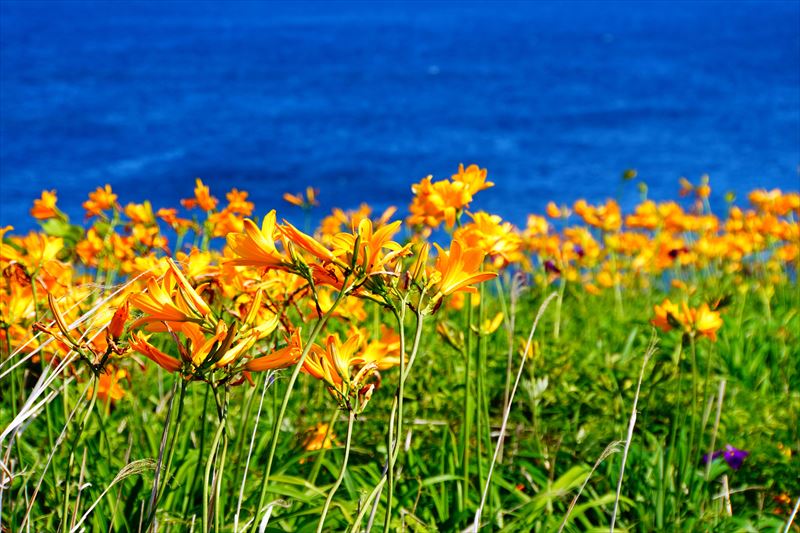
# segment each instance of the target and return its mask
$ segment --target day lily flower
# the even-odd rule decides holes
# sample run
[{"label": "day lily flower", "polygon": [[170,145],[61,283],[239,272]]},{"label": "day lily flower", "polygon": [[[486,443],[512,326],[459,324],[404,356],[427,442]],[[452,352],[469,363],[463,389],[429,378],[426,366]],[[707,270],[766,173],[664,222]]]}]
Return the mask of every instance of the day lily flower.
[{"label": "day lily flower", "polygon": [[111,186],[107,184],[103,187],[99,187],[94,191],[89,193],[89,199],[82,204],[83,207],[86,211],[86,219],[90,218],[94,216],[104,216],[104,211],[114,208],[119,209],[120,207],[117,201],[117,195],[113,193]]},{"label": "day lily flower", "polygon": [[477,293],[477,289],[472,285],[495,278],[498,274],[490,272],[479,272],[485,255],[484,251],[477,248],[463,248],[460,241],[454,239],[451,244],[450,250],[446,251],[436,244],[438,255],[431,282],[436,285],[438,294],[445,296],[460,291]]},{"label": "day lily flower", "polygon": [[397,221],[374,230],[371,219],[364,218],[358,225],[357,229],[352,233],[340,233],[334,237],[331,243],[334,253],[343,263],[349,265],[352,261],[352,257],[357,240],[360,248],[357,252],[356,265],[362,267],[366,274],[385,269],[386,265],[390,263],[395,259],[408,253],[411,245],[403,246],[390,239],[399,230],[401,222]]},{"label": "day lily flower", "polygon": [[155,216],[153,212],[151,203],[147,200],[140,204],[130,203],[124,208],[124,212],[127,217],[131,219],[131,222],[148,226],[155,225]]},{"label": "day lily flower", "polygon": [[33,207],[30,211],[31,216],[39,220],[44,220],[63,216],[56,206],[57,198],[55,189],[50,191],[43,191],[41,196],[39,199],[35,199]]},{"label": "day lily flower", "polygon": [[144,355],[169,372],[178,372],[182,366],[179,360],[166,354],[149,343],[149,336],[139,332],[135,332],[131,334],[128,344],[131,349]]},{"label": "day lily flower", "polygon": [[302,445],[305,450],[310,451],[314,451],[322,449],[330,449],[331,445],[335,438],[335,434],[331,431],[331,427],[326,423],[319,423],[308,431]]},{"label": "day lily flower", "polygon": [[[360,333],[356,332],[342,343],[337,335],[329,335],[324,349],[316,346],[309,353],[303,365],[303,371],[325,382],[331,392],[343,406],[349,409],[353,407],[349,401],[351,396],[360,394],[366,380],[377,368],[377,364],[373,362],[367,362],[361,351],[363,339]],[[365,393],[367,401],[372,392],[373,384]]]},{"label": "day lily flower", "polygon": [[280,230],[286,239],[290,242],[319,259],[323,261],[334,261],[334,256],[332,252],[312,237],[299,230],[291,224],[284,220],[284,224],[280,226]]},{"label": "day lily flower", "polygon": [[[109,366],[106,371],[100,374],[98,379],[97,400],[103,403],[109,402],[113,404],[123,398],[126,392],[120,384],[125,379],[130,380],[130,375],[125,369],[119,369]],[[87,392],[87,398],[91,398],[94,393],[94,387],[90,386]]]},{"label": "day lily flower", "polygon": [[172,260],[168,259],[169,268],[161,281],[151,278],[147,284],[147,292],[134,295],[130,297],[131,303],[144,312],[146,316],[137,321],[136,325],[158,322],[175,322],[202,321],[210,312],[210,308],[190,284]]},{"label": "day lily flower", "polygon": [[295,363],[299,360],[303,350],[302,340],[300,335],[301,331],[298,327],[287,339],[287,345],[264,356],[255,358],[247,362],[244,366],[244,370],[257,372],[287,367]]},{"label": "day lily flower", "polygon": [[235,265],[245,265],[259,267],[286,269],[290,263],[289,259],[282,253],[277,250],[275,238],[276,230],[276,213],[273,209],[263,219],[261,229],[250,219],[244,219],[244,233],[230,233],[227,237],[227,243],[234,255],[234,259],[229,259],[228,263]]},{"label": "day lily flower", "polygon": [[285,201],[293,205],[294,205],[305,209],[320,205],[316,198],[319,191],[311,186],[306,188],[305,197],[302,192],[296,194],[284,193],[283,198]]},{"label": "day lily flower", "polygon": [[685,302],[680,306],[671,302],[668,298],[661,303],[654,306],[655,316],[651,321],[652,324],[666,332],[674,328],[681,328],[687,333],[692,333],[707,337],[712,341],[716,341],[716,333],[723,323],[719,313],[711,310],[706,302],[697,308],[690,308]]},{"label": "day lily flower", "polygon": [[197,178],[196,181],[196,185],[194,190],[195,196],[194,198],[181,200],[181,204],[187,209],[192,209],[199,206],[203,211],[209,212],[216,208],[218,201],[216,197],[211,196],[209,187],[204,184],[201,179]]}]

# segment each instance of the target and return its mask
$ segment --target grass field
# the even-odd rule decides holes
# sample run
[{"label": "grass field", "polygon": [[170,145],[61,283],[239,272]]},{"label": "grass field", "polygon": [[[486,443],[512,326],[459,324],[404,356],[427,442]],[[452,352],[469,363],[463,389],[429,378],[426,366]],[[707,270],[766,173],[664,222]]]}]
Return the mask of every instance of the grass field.
[{"label": "grass field", "polygon": [[[84,223],[74,224],[59,210],[55,192],[45,191],[30,211],[42,228],[23,236],[2,228],[0,308],[0,492],[3,531],[615,531],[800,531],[795,518],[800,497],[800,297],[798,289],[800,194],[754,190],[743,203],[730,197],[712,210],[708,180],[680,183],[680,200],[656,203],[644,197],[632,213],[622,213],[617,203],[550,205],[521,229],[480,210],[480,191],[491,186],[485,170],[472,165],[443,180],[424,179],[412,187],[407,219],[362,208],[331,211],[316,230],[309,227],[318,191],[286,195],[280,214],[298,222],[303,231],[233,189],[222,202],[200,181],[180,209],[121,203],[108,185],[89,194]],[[629,170],[622,183],[633,188],[638,178]]]}]

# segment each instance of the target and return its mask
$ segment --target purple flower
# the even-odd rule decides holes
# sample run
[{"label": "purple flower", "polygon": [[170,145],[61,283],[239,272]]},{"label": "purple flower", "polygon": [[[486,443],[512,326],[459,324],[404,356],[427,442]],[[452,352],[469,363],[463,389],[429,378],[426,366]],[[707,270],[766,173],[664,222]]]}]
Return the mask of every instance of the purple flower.
[{"label": "purple flower", "polygon": [[545,270],[546,272],[551,273],[560,274],[561,272],[560,270],[555,264],[552,260],[547,260],[544,264]]},{"label": "purple flower", "polygon": [[[711,454],[710,460],[712,461],[720,457],[722,457],[727,462],[731,469],[738,470],[742,465],[745,458],[749,455],[748,451],[738,449],[728,443],[724,449],[715,451]],[[703,464],[707,463],[709,460],[708,454],[704,455],[702,460]]]},{"label": "purple flower", "polygon": [[742,465],[745,458],[749,455],[748,451],[738,449],[729,444],[727,444],[724,451],[723,458],[733,470],[738,470]]}]

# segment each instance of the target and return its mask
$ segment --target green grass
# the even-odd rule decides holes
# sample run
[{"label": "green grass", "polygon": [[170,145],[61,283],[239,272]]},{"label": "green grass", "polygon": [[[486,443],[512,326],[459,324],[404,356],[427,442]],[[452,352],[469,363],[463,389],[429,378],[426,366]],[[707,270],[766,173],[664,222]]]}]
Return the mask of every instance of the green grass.
[{"label": "green grass", "polygon": [[[658,333],[658,349],[644,369],[635,428],[627,456],[616,528],[629,531],[781,531],[800,492],[800,293],[795,282],[785,279],[772,286],[756,279],[746,291],[726,277],[699,279],[698,302],[730,294],[718,340],[697,339],[694,379],[690,345],[678,332]],[[564,531],[609,530],[622,457],[620,444],[591,470],[610,442],[625,440],[643,357],[652,336],[652,308],[667,295],[656,289],[622,291],[622,312],[611,290],[594,297],[567,283],[562,306],[560,332],[555,339],[555,305],[544,312],[512,406],[502,456],[492,476],[481,525],[488,531],[557,531],[578,489],[587,482],[569,515]],[[132,374],[126,397],[112,405],[93,402],[82,392],[93,376],[77,365],[77,377],[53,381],[54,399],[12,439],[3,440],[3,462],[15,475],[2,492],[2,524],[8,531],[68,531],[93,506],[82,526],[89,531],[136,531],[145,523],[168,412],[176,419],[179,406],[177,379],[149,363],[143,368],[130,359],[123,364]],[[461,531],[472,523],[487,477],[503,414],[509,344],[503,327],[481,339],[474,331],[462,350],[450,345],[436,332],[436,322],[447,320],[458,331],[467,331],[465,313],[443,310],[424,321],[419,353],[405,386],[403,424],[388,530]],[[265,379],[269,379],[243,493],[239,529],[254,518],[272,430],[292,370],[288,369],[218,393],[220,405],[227,401],[226,431],[220,432],[214,393],[202,382],[187,383],[179,425],[170,424],[166,442],[174,441],[174,453],[154,517],[160,531],[201,530],[203,510],[213,511],[209,528],[232,532],[244,469]],[[324,453],[303,450],[304,432],[317,423],[330,421],[336,406],[320,383],[301,373],[284,418],[264,502],[272,507],[266,531],[314,531],[326,499],[343,466],[347,413],[336,417],[334,447]],[[389,489],[383,488],[374,514],[364,501],[380,482],[387,459],[387,430],[399,369],[387,370],[366,411],[355,420],[348,466],[326,518],[325,531],[345,531],[360,517],[361,529],[383,530]],[[5,428],[20,410],[40,371],[38,364],[26,363],[1,380],[0,424]],[[524,290],[517,305],[511,375],[515,375],[533,318],[551,288],[535,287]],[[716,450],[729,444],[751,452],[737,472],[720,459],[712,464],[708,478],[701,460],[714,438]],[[473,321],[504,309],[491,285]],[[722,379],[726,387],[715,434],[716,399]],[[224,460],[207,461],[216,434]],[[412,313],[406,313],[406,335],[415,331]],[[218,498],[212,484],[224,462]],[[774,500],[784,493],[792,499],[791,506]],[[731,513],[727,509],[723,480],[727,480]],[[465,384],[469,385],[468,410],[465,414]],[[692,407],[692,387],[697,386],[697,403]],[[470,465],[461,464],[467,448]]]}]

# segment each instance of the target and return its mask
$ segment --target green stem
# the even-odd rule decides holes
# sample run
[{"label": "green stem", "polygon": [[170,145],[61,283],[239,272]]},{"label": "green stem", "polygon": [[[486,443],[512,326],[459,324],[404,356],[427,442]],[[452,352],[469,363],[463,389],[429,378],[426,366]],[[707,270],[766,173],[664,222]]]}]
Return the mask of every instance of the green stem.
[{"label": "green stem", "polygon": [[388,530],[388,525],[391,518],[391,509],[393,501],[395,475],[393,455],[396,459],[395,449],[402,438],[403,405],[404,395],[405,353],[405,329],[404,324],[406,300],[402,299],[401,306],[399,313],[393,306],[392,310],[397,321],[400,339],[400,378],[397,389],[396,396],[396,401],[392,405],[397,408],[392,410],[388,439],[389,460],[388,471],[388,489],[386,513],[384,523],[384,531]]},{"label": "green stem", "polygon": [[466,300],[467,309],[466,332],[466,339],[464,352],[465,364],[463,417],[462,436],[462,490],[459,511],[466,510],[469,491],[470,461],[470,447],[469,445],[471,430],[472,404],[471,385],[472,321],[472,295],[468,294]]},{"label": "green stem", "polygon": [[199,478],[200,469],[198,468],[202,457],[205,443],[205,439],[207,418],[206,416],[210,387],[206,387],[205,392],[202,410],[200,414],[201,420],[200,439],[198,449],[198,453],[196,462],[197,466],[194,470],[194,475],[191,484],[188,485],[184,497],[181,514],[186,517],[190,496],[194,495],[195,487]]},{"label": "green stem", "polygon": [[[186,387],[188,382],[184,380],[179,376],[176,376],[176,388],[180,381],[180,391],[178,403],[178,410],[171,440],[168,448],[166,465],[163,476],[159,484],[159,476],[160,472],[156,471],[154,482],[153,493],[151,497],[150,510],[148,514],[148,518],[143,529],[147,531],[154,520],[158,505],[169,480],[169,474],[174,455],[176,438],[180,429],[184,404]],[[171,414],[173,406],[171,400],[164,429],[165,433],[164,437],[166,440],[166,433],[170,425]],[[173,399],[175,391],[173,389]]]},{"label": "green stem", "polygon": [[202,532],[207,533],[210,529],[210,522],[211,518],[209,508],[209,493],[211,472],[216,454],[225,426],[225,419],[223,416],[219,422],[217,430],[214,435],[206,462],[205,468],[203,488],[203,499]]},{"label": "green stem", "polygon": [[309,480],[310,485],[314,485],[319,474],[325,454],[327,450],[325,444],[328,440],[329,436],[332,434],[334,425],[339,414],[339,410],[338,406],[334,409],[327,426],[320,450],[315,460]]},{"label": "green stem", "polygon": [[[484,486],[483,449],[483,444],[484,434],[489,427],[486,412],[488,403],[486,398],[485,383],[486,366],[485,357],[486,353],[485,336],[481,330],[485,317],[485,283],[480,284],[480,296],[477,327],[479,332],[477,341],[478,349],[476,356],[477,395],[476,416],[476,432],[477,442],[476,453],[479,488]],[[485,270],[482,265],[481,271]]]},{"label": "green stem", "polygon": [[351,444],[353,426],[355,415],[354,411],[350,410],[349,414],[347,434],[345,448],[345,453],[342,466],[340,473],[329,494],[324,505],[323,509],[317,529],[317,533],[322,533],[324,524],[330,506],[335,495],[344,478],[348,462]]},{"label": "green stem", "polygon": [[560,336],[561,320],[561,314],[566,284],[566,281],[562,272],[559,281],[559,288],[558,295],[556,303],[554,333],[554,339],[558,340]]},{"label": "green stem", "polygon": [[[402,424],[403,418],[402,405],[404,393],[404,386],[412,368],[418,352],[422,333],[424,315],[420,307],[425,295],[424,289],[421,294],[417,307],[416,318],[416,329],[411,351],[407,367],[404,362],[405,354],[405,343],[404,336],[402,337],[401,354],[401,374],[397,394],[397,438],[394,440],[393,447],[390,447],[388,471],[391,477],[389,479],[390,487],[390,491],[388,495],[386,513],[384,524],[384,532],[388,531],[391,515],[391,507],[393,490],[392,489],[394,469],[400,452],[402,439]],[[401,326],[401,335],[404,330]],[[407,301],[403,300],[404,306]]]},{"label": "green stem", "polygon": [[260,489],[258,504],[252,526],[252,531],[256,530],[258,522],[258,516],[263,506],[276,449],[282,423],[288,404],[290,396],[306,358],[316,338],[340,303],[347,292],[345,288],[349,280],[349,273],[343,280],[342,289],[338,294],[331,307],[317,322],[311,333],[295,366],[291,376],[279,411],[274,423],[270,441],[269,453],[265,466]]},{"label": "green stem", "polygon": [[688,470],[687,475],[687,479],[690,495],[694,477],[694,468],[696,460],[695,447],[696,432],[698,424],[697,416],[698,400],[698,389],[699,381],[697,363],[695,336],[693,332],[690,336],[692,383],[692,397],[689,444],[686,468]]},{"label": "green stem", "polygon": [[64,495],[62,511],[62,525],[69,524],[68,514],[69,510],[69,496],[72,470],[74,463],[75,451],[79,443],[83,432],[88,422],[96,401],[99,385],[99,381],[96,375],[93,375],[93,387],[91,400],[85,412],[76,434],[71,443],[66,475],[64,485]]}]

